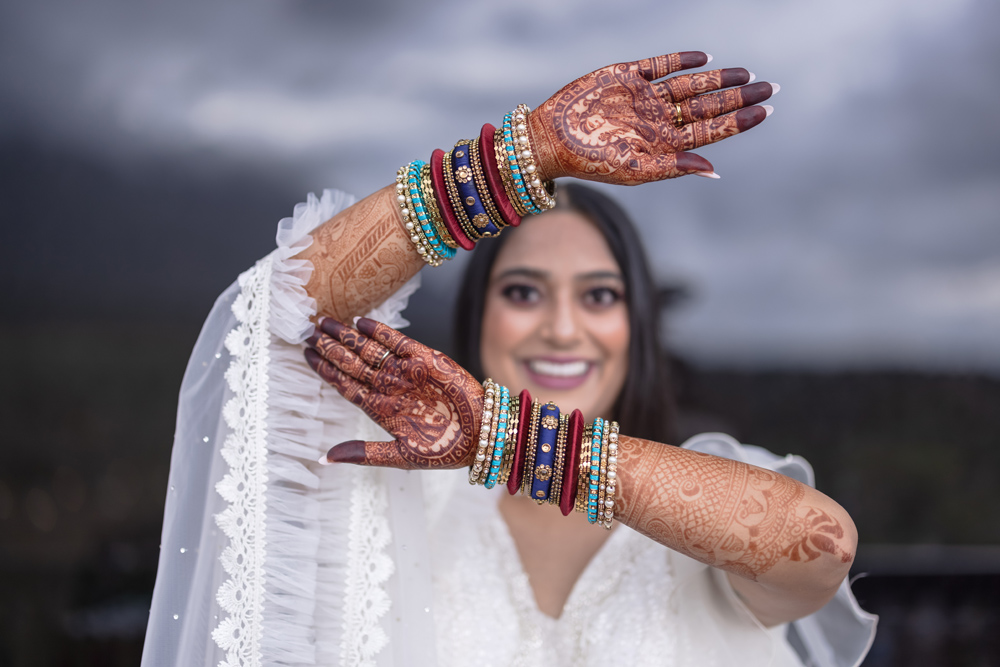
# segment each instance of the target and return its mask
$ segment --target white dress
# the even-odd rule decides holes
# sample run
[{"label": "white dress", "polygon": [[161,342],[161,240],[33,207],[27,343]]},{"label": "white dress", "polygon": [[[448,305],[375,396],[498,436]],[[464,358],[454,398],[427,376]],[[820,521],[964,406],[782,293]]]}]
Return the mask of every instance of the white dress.
[{"label": "white dress", "polygon": [[[860,664],[874,636],[875,618],[859,609],[846,583],[826,608],[790,625],[764,630],[741,604],[722,573],[665,548],[625,527],[618,527],[585,570],[557,621],[538,611],[513,543],[495,506],[501,491],[468,486],[463,472],[409,472],[316,464],[316,458],[334,444],[351,439],[388,439],[380,429],[311,372],[303,360],[301,342],[310,334],[315,305],[303,289],[312,270],[308,262],[290,259],[312,242],[308,232],[352,202],[344,195],[327,190],[322,199],[312,197],[279,225],[277,249],[250,269],[219,298],[195,346],[182,385],[165,512],[161,554],[142,662],[143,666],[372,665],[809,665],[845,667]],[[691,439],[685,446],[775,469],[812,484],[812,469],[799,457],[780,458],[717,433]],[[397,328],[406,324],[400,315],[417,279],[368,315]]]}]

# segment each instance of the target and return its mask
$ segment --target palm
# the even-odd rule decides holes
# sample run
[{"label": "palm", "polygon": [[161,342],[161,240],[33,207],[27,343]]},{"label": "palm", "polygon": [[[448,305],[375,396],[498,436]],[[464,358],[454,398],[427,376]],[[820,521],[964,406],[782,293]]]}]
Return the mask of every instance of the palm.
[{"label": "palm", "polygon": [[766,115],[763,109],[746,109],[733,114],[728,113],[764,100],[772,93],[769,83],[716,92],[709,92],[750,81],[748,71],[738,68],[692,74],[659,80],[676,71],[706,64],[707,56],[700,52],[685,52],[601,68],[568,84],[529,115],[527,126],[545,177],[568,176],[623,185],[633,185],[713,169],[704,158],[683,152],[731,136],[760,122]]},{"label": "palm", "polygon": [[323,333],[309,340],[314,349],[307,351],[307,359],[320,376],[363,410],[397,440],[390,442],[369,442],[351,456],[351,462],[410,469],[441,468],[458,468],[469,464],[475,453],[473,437],[478,431],[483,399],[483,390],[474,378],[446,355],[431,349],[382,324],[364,318],[358,321],[359,332],[328,318],[321,325]]}]

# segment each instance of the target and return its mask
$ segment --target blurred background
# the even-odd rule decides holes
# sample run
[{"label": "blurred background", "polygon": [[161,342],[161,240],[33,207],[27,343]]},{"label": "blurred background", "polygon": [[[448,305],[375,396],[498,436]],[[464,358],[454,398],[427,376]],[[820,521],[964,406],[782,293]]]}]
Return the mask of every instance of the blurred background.
[{"label": "blurred background", "polygon": [[[853,584],[862,606],[881,615],[880,632],[866,665],[1000,665],[1000,123],[1000,6],[987,0],[879,0],[670,3],[641,1],[443,2],[284,0],[133,2],[47,0],[0,4],[0,280],[0,665],[136,665],[139,659],[155,571],[177,393],[188,354],[214,298],[242,271],[273,248],[275,223],[309,192],[333,186],[362,196],[390,182],[398,165],[476,133],[521,101],[534,107],[571,79],[602,65],[680,50],[707,50],[718,67],[742,66],[782,86],[772,118],[746,135],[699,151],[721,174],[613,191],[640,224],[659,281],[680,296],[665,315],[687,433],[718,429],[777,452],[802,454],[816,467],[819,486],[853,513],[862,536]],[[463,266],[458,261],[429,273],[408,312],[411,336],[448,350],[450,300]]]}]

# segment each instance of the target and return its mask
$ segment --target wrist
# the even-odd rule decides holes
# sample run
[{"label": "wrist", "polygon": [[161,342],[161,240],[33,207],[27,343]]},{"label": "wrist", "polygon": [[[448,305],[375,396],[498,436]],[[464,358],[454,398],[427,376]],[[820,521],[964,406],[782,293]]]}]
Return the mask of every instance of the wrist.
[{"label": "wrist", "polygon": [[536,109],[528,114],[527,123],[527,128],[530,145],[535,155],[536,171],[537,176],[543,181],[550,181],[567,175],[561,168],[555,155],[542,114],[541,109]]}]

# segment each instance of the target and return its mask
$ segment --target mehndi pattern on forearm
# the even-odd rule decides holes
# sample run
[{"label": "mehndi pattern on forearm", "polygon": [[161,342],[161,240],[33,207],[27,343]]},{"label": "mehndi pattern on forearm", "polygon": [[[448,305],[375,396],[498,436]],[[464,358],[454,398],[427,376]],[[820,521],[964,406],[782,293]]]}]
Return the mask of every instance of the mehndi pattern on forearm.
[{"label": "mehndi pattern on forearm", "polygon": [[618,473],[624,481],[617,519],[651,538],[701,561],[755,581],[782,560],[808,562],[828,553],[847,563],[853,556],[839,545],[846,533],[840,523],[826,512],[805,503],[805,486],[778,473],[713,456],[631,438],[621,438]]}]

